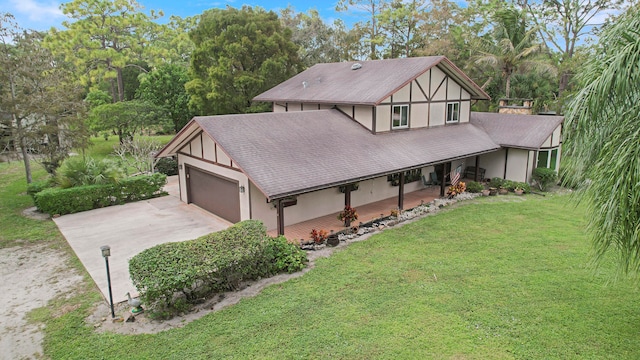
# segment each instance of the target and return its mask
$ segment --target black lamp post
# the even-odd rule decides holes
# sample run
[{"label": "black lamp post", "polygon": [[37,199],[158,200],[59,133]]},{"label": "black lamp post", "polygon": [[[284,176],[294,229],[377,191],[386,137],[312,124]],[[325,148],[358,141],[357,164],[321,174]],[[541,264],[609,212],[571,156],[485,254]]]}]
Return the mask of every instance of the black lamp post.
[{"label": "black lamp post", "polygon": [[109,295],[109,301],[111,312],[112,319],[115,318],[114,308],[112,294],[109,265],[108,257],[110,256],[110,246],[106,245],[101,247],[102,256],[104,257],[106,266],[107,276]]}]

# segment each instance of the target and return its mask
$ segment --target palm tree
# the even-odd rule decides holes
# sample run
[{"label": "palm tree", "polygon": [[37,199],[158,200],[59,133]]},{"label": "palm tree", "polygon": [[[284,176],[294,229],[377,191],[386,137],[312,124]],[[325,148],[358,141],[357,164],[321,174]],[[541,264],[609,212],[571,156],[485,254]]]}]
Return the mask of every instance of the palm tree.
[{"label": "palm tree", "polygon": [[545,49],[542,43],[535,42],[536,28],[527,30],[525,14],[513,8],[497,10],[494,17],[496,23],[493,36],[481,38],[481,47],[478,51],[479,55],[475,57],[474,63],[478,65],[489,65],[501,74],[505,82],[505,97],[510,98],[511,80],[514,74],[520,71],[533,70],[540,73],[556,73],[556,67],[537,56]]},{"label": "palm tree", "polygon": [[604,29],[594,56],[590,57],[577,75],[577,79],[583,87],[568,104],[563,147],[563,167],[562,174],[567,185],[578,188],[577,195],[588,205],[589,227],[594,245],[596,263],[611,250],[618,256],[618,262],[623,273],[640,274],[640,82],[640,5],[635,5]]}]

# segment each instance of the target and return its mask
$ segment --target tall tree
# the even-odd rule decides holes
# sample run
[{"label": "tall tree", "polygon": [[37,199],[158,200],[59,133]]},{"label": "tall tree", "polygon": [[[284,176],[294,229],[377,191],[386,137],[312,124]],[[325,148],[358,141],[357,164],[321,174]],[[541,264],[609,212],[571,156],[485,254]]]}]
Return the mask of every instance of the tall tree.
[{"label": "tall tree", "polygon": [[613,23],[604,29],[600,37],[596,55],[589,58],[583,68],[577,75],[577,79],[583,86],[569,103],[566,115],[565,136],[563,144],[563,166],[562,173],[567,185],[579,187],[578,196],[588,204],[589,220],[588,227],[591,232],[597,261],[602,260],[604,255],[611,250],[618,256],[620,268],[624,273],[638,274],[640,270],[640,185],[640,104],[640,6],[636,4]]},{"label": "tall tree", "polygon": [[305,67],[309,67],[319,63],[337,62],[341,60],[340,55],[340,50],[337,45],[338,39],[337,40],[338,32],[334,26],[327,25],[321,18],[317,10],[309,10],[308,13],[298,13],[290,6],[280,11],[280,18],[283,26],[291,30],[292,34],[291,40],[299,47],[298,54],[301,61]]},{"label": "tall tree", "polygon": [[189,101],[189,96],[185,89],[185,85],[189,79],[187,69],[179,65],[173,64],[166,64],[140,76],[140,86],[137,93],[139,99],[148,101],[156,105],[163,107],[173,122],[172,130],[177,132],[192,118],[193,114],[190,110],[188,105]]},{"label": "tall tree", "polygon": [[143,52],[148,43],[151,30],[155,29],[152,21],[160,15],[152,11],[150,17],[141,12],[141,6],[134,0],[74,0],[61,6],[63,13],[75,21],[64,21],[63,26],[68,30],[60,31],[52,28],[49,40],[49,46],[53,51],[62,53],[67,60],[72,62],[78,66],[82,82],[86,85],[93,86],[104,81],[110,83],[109,90],[114,102],[126,100],[125,89],[125,81],[123,73],[126,67],[137,67],[141,69],[137,62],[144,60],[145,56]]},{"label": "tall tree", "polygon": [[336,7],[336,11],[349,11],[351,10],[365,14],[366,20],[356,23],[356,26],[361,30],[363,35],[365,35],[364,40],[369,45],[369,53],[368,55],[371,60],[379,59],[378,46],[383,45],[384,39],[378,21],[378,17],[383,10],[387,5],[386,0],[339,0]]},{"label": "tall tree", "polygon": [[197,113],[206,115],[266,111],[271,108],[265,104],[252,104],[253,97],[291,77],[302,69],[298,54],[298,48],[291,40],[291,30],[282,27],[280,21],[274,12],[268,12],[263,9],[245,6],[241,10],[228,7],[224,9],[211,9],[202,14],[199,24],[190,34],[191,38],[195,45],[190,70],[191,80],[186,85],[187,91],[191,95],[190,104]]},{"label": "tall tree", "polygon": [[71,147],[86,145],[86,133],[79,115],[84,110],[81,94],[82,89],[73,85],[69,71],[61,60],[55,58],[42,44],[42,33],[21,30],[9,14],[0,14],[0,85],[0,109],[10,114],[12,133],[24,161],[26,180],[29,184],[32,180],[30,156],[31,151],[40,153],[41,162],[49,172],[53,172],[67,155]]},{"label": "tall tree", "polygon": [[413,0],[410,2],[405,2],[401,0],[393,0],[378,16],[379,25],[386,33],[387,39],[385,53],[384,57],[388,58],[409,57],[416,55],[416,50],[421,49],[424,45],[426,35],[418,30],[421,25],[424,21],[423,13],[425,9],[424,1],[420,0]]},{"label": "tall tree", "polygon": [[475,63],[481,65],[488,65],[496,69],[501,75],[505,82],[505,97],[510,98],[511,80],[514,74],[521,70],[531,69],[543,72],[552,72],[556,69],[549,63],[536,56],[541,53],[544,48],[543,44],[535,40],[536,29],[528,29],[524,13],[514,8],[506,8],[496,12],[494,16],[495,24],[492,37],[482,38],[478,51],[479,55],[475,56]]},{"label": "tall tree", "polygon": [[190,56],[194,49],[194,45],[189,36],[189,32],[195,28],[200,16],[182,18],[177,16],[171,16],[168,24],[155,24],[149,34],[149,42],[154,45],[148,49],[150,56],[147,60],[149,65],[158,67],[168,63],[187,68],[190,63]]},{"label": "tall tree", "polygon": [[164,108],[147,101],[135,100],[104,104],[95,107],[90,110],[88,121],[93,131],[107,131],[116,133],[119,137],[120,145],[132,139],[135,134],[154,127],[162,129],[168,126],[171,122]]},{"label": "tall tree", "polygon": [[576,66],[573,61],[579,43],[584,41],[595,33],[602,23],[601,17],[606,11],[617,9],[621,6],[623,0],[596,0],[592,1],[578,0],[541,0],[539,1],[524,1],[523,4],[528,10],[537,27],[538,32],[547,45],[560,55],[559,64],[559,80],[558,95],[561,96],[568,86]]}]

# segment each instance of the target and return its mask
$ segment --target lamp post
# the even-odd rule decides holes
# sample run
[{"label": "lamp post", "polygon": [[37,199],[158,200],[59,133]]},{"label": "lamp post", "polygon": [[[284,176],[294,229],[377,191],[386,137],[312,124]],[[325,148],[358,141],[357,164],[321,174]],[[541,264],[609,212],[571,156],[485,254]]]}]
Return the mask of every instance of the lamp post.
[{"label": "lamp post", "polygon": [[103,256],[105,260],[107,276],[108,285],[109,297],[109,301],[111,312],[112,319],[115,318],[114,308],[112,294],[109,265],[108,257],[110,256],[110,246],[106,245],[100,248]]}]

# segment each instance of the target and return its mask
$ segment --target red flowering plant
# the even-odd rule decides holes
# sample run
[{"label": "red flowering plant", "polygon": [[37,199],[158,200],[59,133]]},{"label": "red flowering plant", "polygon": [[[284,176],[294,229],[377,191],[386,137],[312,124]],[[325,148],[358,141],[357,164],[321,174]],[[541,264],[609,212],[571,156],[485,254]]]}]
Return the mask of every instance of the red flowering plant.
[{"label": "red flowering plant", "polygon": [[314,228],[311,232],[310,234],[311,240],[313,240],[316,244],[320,244],[324,243],[327,239],[328,238],[328,234],[326,230],[318,230]]},{"label": "red flowering plant", "polygon": [[466,190],[466,185],[464,182],[460,181],[455,185],[449,186],[449,188],[447,194],[449,198],[452,198],[459,194],[460,194]]},{"label": "red flowering plant", "polygon": [[357,220],[358,219],[358,215],[355,208],[346,205],[342,212],[338,213],[337,219],[343,221],[346,225],[347,226],[353,221]]}]

